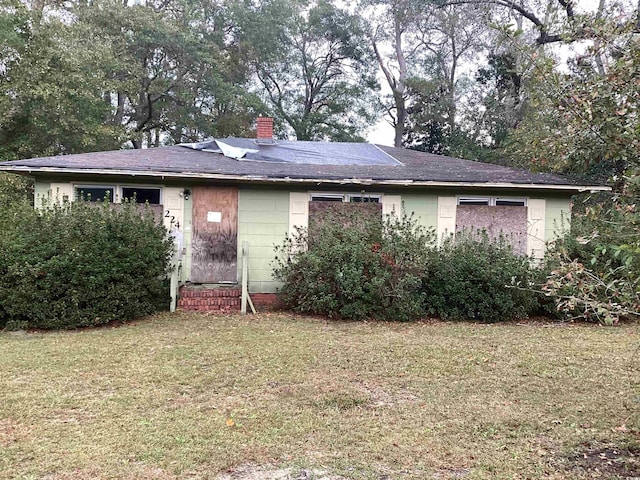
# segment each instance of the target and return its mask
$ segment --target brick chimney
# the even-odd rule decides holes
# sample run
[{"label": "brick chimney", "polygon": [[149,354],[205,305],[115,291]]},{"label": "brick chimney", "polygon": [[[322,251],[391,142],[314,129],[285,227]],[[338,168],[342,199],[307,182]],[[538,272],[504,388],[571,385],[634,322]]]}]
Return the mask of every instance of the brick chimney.
[{"label": "brick chimney", "polygon": [[269,117],[257,117],[257,130],[256,143],[273,143],[273,118]]}]

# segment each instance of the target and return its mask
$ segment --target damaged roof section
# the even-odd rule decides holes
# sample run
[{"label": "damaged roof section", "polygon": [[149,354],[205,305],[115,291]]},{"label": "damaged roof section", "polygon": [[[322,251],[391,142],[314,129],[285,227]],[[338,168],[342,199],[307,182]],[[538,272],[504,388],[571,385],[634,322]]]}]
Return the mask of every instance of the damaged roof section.
[{"label": "damaged roof section", "polygon": [[217,139],[205,142],[181,144],[180,146],[196,150],[221,154],[226,157],[241,161],[248,161],[308,165],[378,166],[402,166],[403,164],[373,144],[363,143],[334,142],[292,141],[278,141],[271,143],[258,142],[254,139],[228,137],[224,139]]}]

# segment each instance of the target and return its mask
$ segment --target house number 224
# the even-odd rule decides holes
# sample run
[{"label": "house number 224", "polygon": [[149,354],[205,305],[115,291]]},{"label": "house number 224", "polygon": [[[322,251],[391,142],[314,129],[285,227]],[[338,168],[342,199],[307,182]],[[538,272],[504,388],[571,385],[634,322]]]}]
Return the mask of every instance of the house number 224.
[{"label": "house number 224", "polygon": [[166,218],[170,218],[170,224],[176,228],[178,229],[180,228],[180,224],[179,221],[176,221],[174,216],[170,215],[170,210],[166,210],[165,213],[164,217]]}]

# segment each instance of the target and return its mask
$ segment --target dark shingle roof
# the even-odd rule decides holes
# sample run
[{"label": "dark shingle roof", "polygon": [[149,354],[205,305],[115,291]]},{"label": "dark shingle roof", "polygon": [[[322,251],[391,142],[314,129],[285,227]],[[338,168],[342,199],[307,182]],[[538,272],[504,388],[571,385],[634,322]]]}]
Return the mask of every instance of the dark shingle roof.
[{"label": "dark shingle roof", "polygon": [[[402,184],[452,184],[461,183],[479,185],[514,184],[518,186],[566,186],[568,190],[580,187],[570,179],[556,175],[530,172],[501,166],[398,148],[365,144],[330,144],[317,142],[282,142],[289,155],[298,150],[317,156],[318,148],[326,155],[336,157],[336,161],[331,164],[325,161],[317,163],[294,163],[290,161],[279,161],[273,156],[274,146],[260,145],[249,139],[223,139],[225,143],[242,147],[247,141],[260,154],[238,160],[216,153],[175,146],[136,150],[121,150],[39,158],[5,162],[0,163],[0,170],[31,174],[46,173],[136,175],[164,175],[178,177],[228,178],[238,181],[327,181],[345,183]],[[379,158],[392,157],[385,165],[349,161],[355,157],[362,158],[361,153],[367,149],[381,153]],[[264,158],[270,156],[275,161],[269,161]]]}]

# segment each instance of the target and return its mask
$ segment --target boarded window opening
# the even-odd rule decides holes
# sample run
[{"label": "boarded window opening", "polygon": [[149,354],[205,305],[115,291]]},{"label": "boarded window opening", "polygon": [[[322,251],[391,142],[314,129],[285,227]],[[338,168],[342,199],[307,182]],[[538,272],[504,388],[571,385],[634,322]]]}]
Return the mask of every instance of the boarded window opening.
[{"label": "boarded window opening", "polygon": [[496,240],[502,237],[507,241],[511,243],[514,253],[525,256],[527,252],[527,206],[501,206],[479,205],[458,205],[456,215],[456,232],[464,232],[474,233],[484,230],[490,239]]},{"label": "boarded window opening", "polygon": [[309,221],[308,232],[309,246],[311,247],[313,243],[313,238],[317,236],[322,224],[326,221],[334,222],[337,217],[343,222],[343,227],[347,229],[370,216],[377,218],[382,218],[382,203],[367,202],[363,203],[358,202],[352,203],[347,203],[331,201],[311,201],[309,204]]}]

